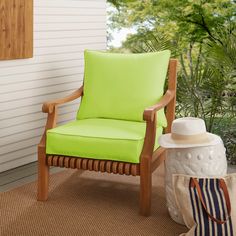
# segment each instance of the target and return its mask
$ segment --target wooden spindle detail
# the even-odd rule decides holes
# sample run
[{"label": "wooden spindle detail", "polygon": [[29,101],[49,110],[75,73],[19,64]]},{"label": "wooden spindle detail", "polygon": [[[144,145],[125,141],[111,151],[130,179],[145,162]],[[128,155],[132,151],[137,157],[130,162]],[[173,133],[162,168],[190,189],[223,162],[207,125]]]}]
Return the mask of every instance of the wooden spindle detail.
[{"label": "wooden spindle detail", "polygon": [[51,155],[47,157],[47,164],[48,166],[52,166],[53,165],[52,161],[53,159],[53,155],[52,157]]},{"label": "wooden spindle detail", "polygon": [[130,175],[130,165],[131,167],[130,163],[125,163],[124,172],[126,175]]},{"label": "wooden spindle detail", "polygon": [[101,172],[105,172],[106,161],[102,161],[104,160],[100,161],[100,170]]},{"label": "wooden spindle detail", "polygon": [[117,174],[118,170],[118,162],[113,162],[112,167],[112,172],[115,174]]},{"label": "wooden spindle detail", "polygon": [[70,168],[70,159],[72,158],[66,157],[65,158],[64,163],[64,167],[69,168]]},{"label": "wooden spindle detail", "polygon": [[58,164],[59,162],[59,167],[64,167],[64,159],[66,159],[62,156],[60,156],[59,159]]},{"label": "wooden spindle detail", "polygon": [[94,160],[93,159],[89,159],[91,160],[88,160],[88,170],[92,171],[93,169]]},{"label": "wooden spindle detail", "polygon": [[94,160],[94,166],[93,164],[94,171],[98,172],[100,170],[99,167],[99,160]]},{"label": "wooden spindle detail", "polygon": [[131,175],[134,176],[138,175],[138,165],[136,164],[132,164],[131,167]]},{"label": "wooden spindle detail", "polygon": [[76,167],[76,159],[78,158],[71,158],[70,163],[70,168],[75,169]]},{"label": "wooden spindle detail", "polygon": [[112,170],[111,169],[112,165],[112,161],[106,161],[106,171],[107,173],[111,173]]},{"label": "wooden spindle detail", "polygon": [[53,156],[53,166],[58,166],[58,158],[59,160],[58,156]]},{"label": "wooden spindle detail", "polygon": [[78,169],[82,169],[82,160],[84,159],[78,158],[76,164],[76,168]]},{"label": "wooden spindle detail", "polygon": [[82,168],[83,170],[87,170],[88,168],[88,159],[82,159]]},{"label": "wooden spindle detail", "polygon": [[122,162],[120,162],[118,168],[118,173],[121,175],[125,174],[124,173],[124,163]]}]

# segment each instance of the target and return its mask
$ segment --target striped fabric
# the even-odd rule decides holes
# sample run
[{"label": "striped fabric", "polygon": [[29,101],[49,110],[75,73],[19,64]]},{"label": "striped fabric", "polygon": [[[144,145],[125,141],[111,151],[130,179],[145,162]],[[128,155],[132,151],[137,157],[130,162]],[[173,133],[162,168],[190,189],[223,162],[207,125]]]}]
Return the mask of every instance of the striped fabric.
[{"label": "striped fabric", "polygon": [[[192,207],[193,214],[194,220],[197,226],[195,229],[194,234],[196,236],[233,236],[232,218],[229,218],[224,224],[220,224],[215,222],[209,218],[201,202],[197,192],[196,188],[191,186],[191,180],[189,186],[189,190]],[[205,179],[201,178],[203,179],[198,179],[199,185],[201,189],[204,202],[210,214],[219,219],[226,219],[228,214],[225,200],[224,195],[222,190],[219,186],[219,179]]]}]

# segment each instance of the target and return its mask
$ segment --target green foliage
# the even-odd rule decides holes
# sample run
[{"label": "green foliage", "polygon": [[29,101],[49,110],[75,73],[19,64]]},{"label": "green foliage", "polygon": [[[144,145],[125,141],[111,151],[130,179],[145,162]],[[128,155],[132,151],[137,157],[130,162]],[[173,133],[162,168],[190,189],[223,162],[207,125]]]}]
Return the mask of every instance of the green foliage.
[{"label": "green foliage", "polygon": [[236,12],[236,5],[234,1],[230,0],[209,0],[205,1],[201,0],[177,0],[173,1],[167,0],[155,0],[129,1],[125,0],[117,1],[112,1],[113,2],[119,3],[118,12],[112,15],[112,22],[111,27],[129,27],[134,26],[140,29],[158,29],[158,32],[162,33],[166,33],[173,38],[178,39],[182,44],[187,43],[190,41],[199,42],[206,38],[217,40],[221,40],[215,36],[214,33],[219,25],[224,26],[235,20]]},{"label": "green foliage", "polygon": [[178,76],[177,103],[177,116],[191,116],[200,117],[205,120],[208,131],[221,135],[227,149],[227,153],[228,157],[232,163],[236,163],[236,52],[236,5],[235,1],[227,0],[212,0],[208,1],[198,0],[177,0],[173,1],[165,0],[147,0],[143,1],[118,1],[117,12],[111,16],[111,22],[110,27],[120,28],[123,27],[135,27],[138,34],[130,35],[124,43],[122,49],[134,52],[142,52],[157,51],[165,49],[171,49],[173,57],[179,58],[180,66]]},{"label": "green foliage", "polygon": [[174,46],[172,42],[166,34],[161,34],[157,32],[149,31],[141,31],[136,34],[131,37],[130,37],[123,43],[123,47],[130,50],[134,53],[144,52],[159,51],[167,49],[170,49],[173,54],[174,50]]}]

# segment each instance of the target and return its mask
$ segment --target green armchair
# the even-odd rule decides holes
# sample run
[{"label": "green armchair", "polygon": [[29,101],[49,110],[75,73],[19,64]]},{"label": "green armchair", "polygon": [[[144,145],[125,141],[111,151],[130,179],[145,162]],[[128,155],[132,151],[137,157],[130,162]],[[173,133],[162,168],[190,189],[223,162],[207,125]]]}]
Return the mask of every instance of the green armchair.
[{"label": "green armchair", "polygon": [[[170,127],[174,118],[176,93],[176,73],[177,61],[170,58],[170,50],[160,52],[137,54],[120,54],[92,51],[85,51],[85,62],[84,85],[68,97],[44,103],[42,108],[43,112],[48,113],[48,117],[45,131],[38,147],[38,201],[44,201],[48,199],[49,166],[54,166],[104,172],[123,175],[140,176],[140,214],[150,216],[151,203],[152,173],[164,159],[165,150],[158,145],[158,137],[164,132],[170,132]],[[61,126],[56,127],[58,105],[71,101],[82,96],[76,120]],[[168,89],[164,95],[164,86],[169,65],[169,74]],[[163,110],[166,106],[166,116]]]}]

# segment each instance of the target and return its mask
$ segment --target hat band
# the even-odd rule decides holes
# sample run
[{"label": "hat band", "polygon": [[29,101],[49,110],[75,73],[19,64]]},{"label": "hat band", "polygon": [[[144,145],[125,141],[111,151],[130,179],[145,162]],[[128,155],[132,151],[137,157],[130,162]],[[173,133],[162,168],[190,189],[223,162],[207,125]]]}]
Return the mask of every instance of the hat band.
[{"label": "hat band", "polygon": [[203,133],[194,135],[183,135],[172,133],[171,136],[174,141],[181,143],[197,143],[208,142],[209,140],[207,133]]}]

